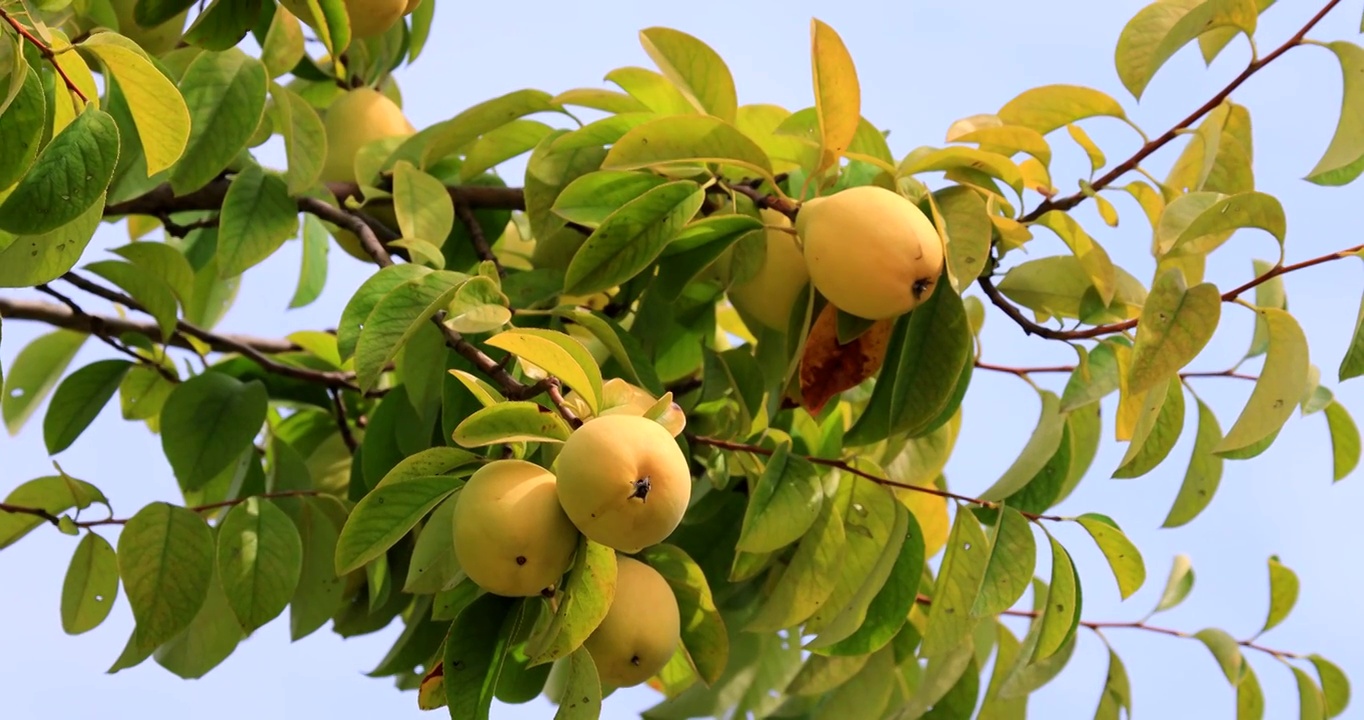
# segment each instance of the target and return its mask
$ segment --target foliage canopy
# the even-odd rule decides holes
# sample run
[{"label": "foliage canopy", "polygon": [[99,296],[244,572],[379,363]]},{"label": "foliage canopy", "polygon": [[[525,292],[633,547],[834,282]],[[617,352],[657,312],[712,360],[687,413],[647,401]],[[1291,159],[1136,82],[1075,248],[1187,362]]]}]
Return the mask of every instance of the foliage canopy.
[{"label": "foliage canopy", "polygon": [[[1124,90],[1139,99],[1172,55],[1195,42],[1207,63],[1242,36],[1255,52],[1244,72],[1174,128],[1155,136],[1136,126],[1112,94],[1066,83],[1026,89],[997,110],[953,122],[941,145],[920,145],[898,159],[863,106],[854,50],[821,20],[810,22],[811,107],[742,103],[724,60],[699,37],[657,26],[638,35],[655,68],[617,67],[604,78],[617,88],[515,89],[423,129],[407,125],[393,71],[420,58],[441,0],[413,0],[382,22],[338,0],[214,1],[199,9],[189,0],[0,0],[0,288],[36,288],[54,301],[0,297],[0,319],[52,324],[3,370],[3,420],[11,436],[37,423],[51,457],[67,450],[116,395],[121,416],[157,433],[184,504],[154,503],[121,517],[102,488],[64,471],[12,484],[0,508],[0,549],[50,525],[77,539],[61,592],[60,627],[71,635],[98,628],[122,595],[137,623],[111,673],[152,660],[184,679],[206,675],[257,629],[286,615],[294,641],[327,627],[348,638],[402,623],[403,631],[372,672],[458,719],[487,717],[491,703],[550,697],[564,720],[596,719],[610,693],[600,635],[628,577],[661,577],[679,613],[675,651],[647,682],[663,696],[645,717],[1024,718],[1030,695],[1065,670],[1079,633],[1118,626],[1172,633],[1147,622],[1189,596],[1195,571],[1177,556],[1158,605],[1139,622],[1104,622],[1084,615],[1084,585],[1114,581],[1124,600],[1148,583],[1147,561],[1113,518],[1097,512],[1061,517],[1052,510],[1087,477],[1135,478],[1179,464],[1170,450],[1189,431],[1197,438],[1164,526],[1190,524],[1213,500],[1226,462],[1254,461],[1288,423],[1320,412],[1330,436],[1336,482],[1357,469],[1362,443],[1353,418],[1328,387],[1285,297],[1282,275],[1364,253],[1364,245],[1288,264],[1285,209],[1255,184],[1250,112],[1231,98],[1242,82],[1286,52],[1316,44],[1339,59],[1344,86],[1339,126],[1305,180],[1325,187],[1351,184],[1364,170],[1364,47],[1308,37],[1336,0],[1272,52],[1255,51],[1258,17],[1274,0],[1157,0],[1124,26],[1113,55]],[[553,588],[521,598],[487,593],[464,572],[452,542],[461,493],[479,470],[513,459],[563,474],[557,458],[586,421],[623,414],[667,429],[689,472],[684,515],[663,541],[624,551],[582,532]],[[864,185],[893,192],[930,220],[945,263],[913,310],[878,319],[854,316],[825,299],[797,259],[785,289],[742,290],[781,262],[776,245],[802,237],[801,206]],[[278,340],[215,332],[244,275],[291,241],[304,248],[292,309],[320,297],[330,242],[375,265],[329,331],[301,330]],[[1324,656],[1266,648],[1259,638],[1287,618],[1300,592],[1296,574],[1269,557],[1270,612],[1256,635],[1241,640],[1216,626],[1179,633],[1203,643],[1235,689],[1237,718],[1262,718],[1265,698],[1245,652],[1269,652],[1295,676],[1303,719],[1340,717],[1351,700],[1348,676]],[[963,423],[961,405],[977,372],[1012,372],[1037,389],[1037,422],[1017,460],[979,497],[953,492],[943,472]],[[1116,264],[1070,210],[1091,201],[1109,227],[1125,194],[1149,223],[1155,271],[1145,280]],[[987,316],[1075,349],[1073,367],[1017,368],[985,362],[977,339]],[[1229,290],[1205,280],[1206,264],[1239,230],[1269,234],[1280,251]],[[1221,325],[1227,304],[1252,311],[1255,335],[1238,367],[1213,372],[1189,370]],[[1096,117],[1124,121],[1144,142],[1132,157],[1112,165],[1083,127]],[[1107,559],[1112,579],[1084,577],[1051,529],[1077,523]],[[1255,383],[1246,404],[1228,416],[1198,398],[1194,378],[1227,375]],[[1050,177],[1052,142],[1077,142],[1093,171],[1068,195]],[[1096,720],[1131,715],[1133,689],[1113,648]],[[130,239],[107,260],[83,257],[100,224],[126,221]],[[1364,376],[1364,308],[1335,379]],[[1093,467],[1104,434],[1128,445],[1118,468]],[[64,285],[127,309],[135,317],[87,312]],[[281,136],[288,166],[264,167],[251,151]],[[74,354],[93,338],[117,354],[71,369]],[[1180,154],[1163,180],[1141,163],[1167,146]],[[1070,252],[1022,253],[1043,229]],[[495,169],[525,155],[525,177],[510,185]],[[1060,390],[1034,382],[1043,372],[1064,373]],[[1101,417],[1100,401],[1117,394],[1116,416]],[[1028,620],[1020,638],[1000,618]],[[664,487],[661,465],[639,472]],[[1238,368],[1263,358],[1257,376]]]}]

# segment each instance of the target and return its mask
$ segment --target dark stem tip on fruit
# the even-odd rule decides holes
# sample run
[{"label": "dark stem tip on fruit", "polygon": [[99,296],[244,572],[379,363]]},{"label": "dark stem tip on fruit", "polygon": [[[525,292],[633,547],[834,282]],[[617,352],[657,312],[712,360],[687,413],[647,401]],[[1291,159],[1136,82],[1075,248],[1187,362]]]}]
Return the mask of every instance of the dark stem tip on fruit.
[{"label": "dark stem tip on fruit", "polygon": [[517,565],[525,565],[528,559],[524,556],[517,556],[515,559]]},{"label": "dark stem tip on fruit", "polygon": [[651,488],[651,481],[649,476],[645,476],[633,482],[633,490],[629,498],[633,500],[637,498],[646,501]]},{"label": "dark stem tip on fruit", "polygon": [[638,667],[641,663],[641,659],[637,655],[633,655],[630,660],[631,664]]},{"label": "dark stem tip on fruit", "polygon": [[933,285],[933,280],[927,278],[923,278],[915,281],[912,286],[912,291],[916,299],[921,298],[926,291]]}]

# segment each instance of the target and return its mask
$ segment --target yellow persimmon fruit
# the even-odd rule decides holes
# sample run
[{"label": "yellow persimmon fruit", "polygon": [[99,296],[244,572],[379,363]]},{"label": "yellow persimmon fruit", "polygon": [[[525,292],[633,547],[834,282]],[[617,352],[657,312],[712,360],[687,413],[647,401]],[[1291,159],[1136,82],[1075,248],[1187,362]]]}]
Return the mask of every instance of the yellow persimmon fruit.
[{"label": "yellow persimmon fruit", "polygon": [[153,27],[143,27],[136,22],[134,12],[137,0],[111,0],[111,5],[119,25],[118,32],[136,43],[150,55],[159,56],[174,48],[181,39],[189,10],[188,8],[161,24]]},{"label": "yellow persimmon fruit", "polygon": [[891,318],[911,311],[932,294],[944,264],[944,244],[933,223],[914,203],[897,193],[877,186],[858,186],[805,202],[794,223],[802,242],[808,271],[815,288],[836,307],[853,315],[872,320]]},{"label": "yellow persimmon fruit", "polygon": [[560,503],[575,526],[591,540],[626,553],[633,553],[662,541],[678,526],[690,501],[691,479],[687,461],[670,432],[656,421],[632,414],[610,414],[590,419],[572,433],[562,447],[556,462],[557,488]]},{"label": "yellow persimmon fruit", "polygon": [[363,39],[380,35],[388,31],[407,11],[409,0],[346,0],[345,4],[349,21],[352,38]]},{"label": "yellow persimmon fruit", "polygon": [[374,88],[362,87],[350,90],[332,102],[323,115],[328,147],[320,179],[324,182],[356,182],[354,163],[357,152],[366,144],[382,138],[415,135],[415,129],[397,104]]},{"label": "yellow persimmon fruit", "polygon": [[455,555],[466,575],[478,586],[493,594],[511,597],[535,596],[557,583],[568,569],[579,540],[579,533],[560,506],[555,492],[556,478],[548,470],[527,461],[509,459],[490,462],[475,472],[459,492],[454,511],[452,532]]},{"label": "yellow persimmon fruit", "polygon": [[632,558],[617,555],[617,586],[612,603],[604,619],[583,643],[594,660],[601,683],[611,687],[629,687],[641,684],[661,671],[676,651],[680,641],[680,614],[676,597],[667,581],[652,567]]},{"label": "yellow persimmon fruit", "polygon": [[422,0],[407,0],[406,4],[403,11],[403,15],[410,15],[421,4]]},{"label": "yellow persimmon fruit", "polygon": [[736,308],[774,330],[785,331],[796,299],[810,279],[805,260],[795,236],[778,228],[791,228],[792,224],[787,216],[775,210],[763,209],[761,213],[763,221],[770,226],[766,231],[766,249],[764,259],[756,275],[744,282],[730,287],[729,298]]}]

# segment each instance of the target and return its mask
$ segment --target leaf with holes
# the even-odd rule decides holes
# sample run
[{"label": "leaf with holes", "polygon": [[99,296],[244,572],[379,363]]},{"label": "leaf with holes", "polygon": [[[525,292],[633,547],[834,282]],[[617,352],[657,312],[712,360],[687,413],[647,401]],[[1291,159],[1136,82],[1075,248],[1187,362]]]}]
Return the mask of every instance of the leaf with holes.
[{"label": "leaf with holes", "polygon": [[1088,513],[1078,516],[1075,520],[1089,533],[1107,560],[1119,587],[1121,599],[1125,600],[1142,587],[1146,578],[1145,563],[1139,550],[1126,536],[1112,519],[1095,513]]},{"label": "leaf with holes", "polygon": [[113,606],[119,587],[119,572],[117,556],[113,547],[101,536],[93,532],[87,532],[82,538],[73,555],[64,580],[61,595],[61,618],[63,630],[68,634],[75,635],[86,632],[100,625],[107,617]]},{"label": "leaf with holes", "polygon": [[101,110],[91,107],[80,114],[54,137],[38,155],[33,164],[0,204],[0,230],[19,235],[39,235],[54,231],[76,220],[101,201],[112,179],[117,160],[120,140],[117,125],[112,116]]},{"label": "leaf with holes", "polygon": [[35,338],[14,357],[5,378],[3,398],[0,402],[6,427],[11,436],[16,435],[29,418],[60,380],[63,373],[87,339],[88,335],[71,330],[59,329]]},{"label": "leaf with holes", "polygon": [[1027,519],[1015,509],[1006,505],[999,514],[994,530],[991,534],[989,555],[980,590],[971,610],[972,617],[994,616],[1012,607],[1023,595],[1030,583],[1036,563],[1037,549],[1031,526]]},{"label": "leaf with holes", "polygon": [[987,539],[974,514],[958,509],[953,524],[937,580],[931,595],[932,599],[919,657],[932,659],[946,656],[968,639],[976,622],[971,613],[987,569],[989,553]]}]

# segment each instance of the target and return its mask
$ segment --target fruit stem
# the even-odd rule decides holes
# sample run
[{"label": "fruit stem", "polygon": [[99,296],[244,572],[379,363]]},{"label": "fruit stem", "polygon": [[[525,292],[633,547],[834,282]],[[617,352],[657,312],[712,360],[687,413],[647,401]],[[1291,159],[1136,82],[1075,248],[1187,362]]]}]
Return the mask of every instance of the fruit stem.
[{"label": "fruit stem", "polygon": [[645,476],[633,482],[633,490],[628,499],[641,499],[641,501],[647,502],[647,497],[651,489],[651,480],[649,476]]}]

